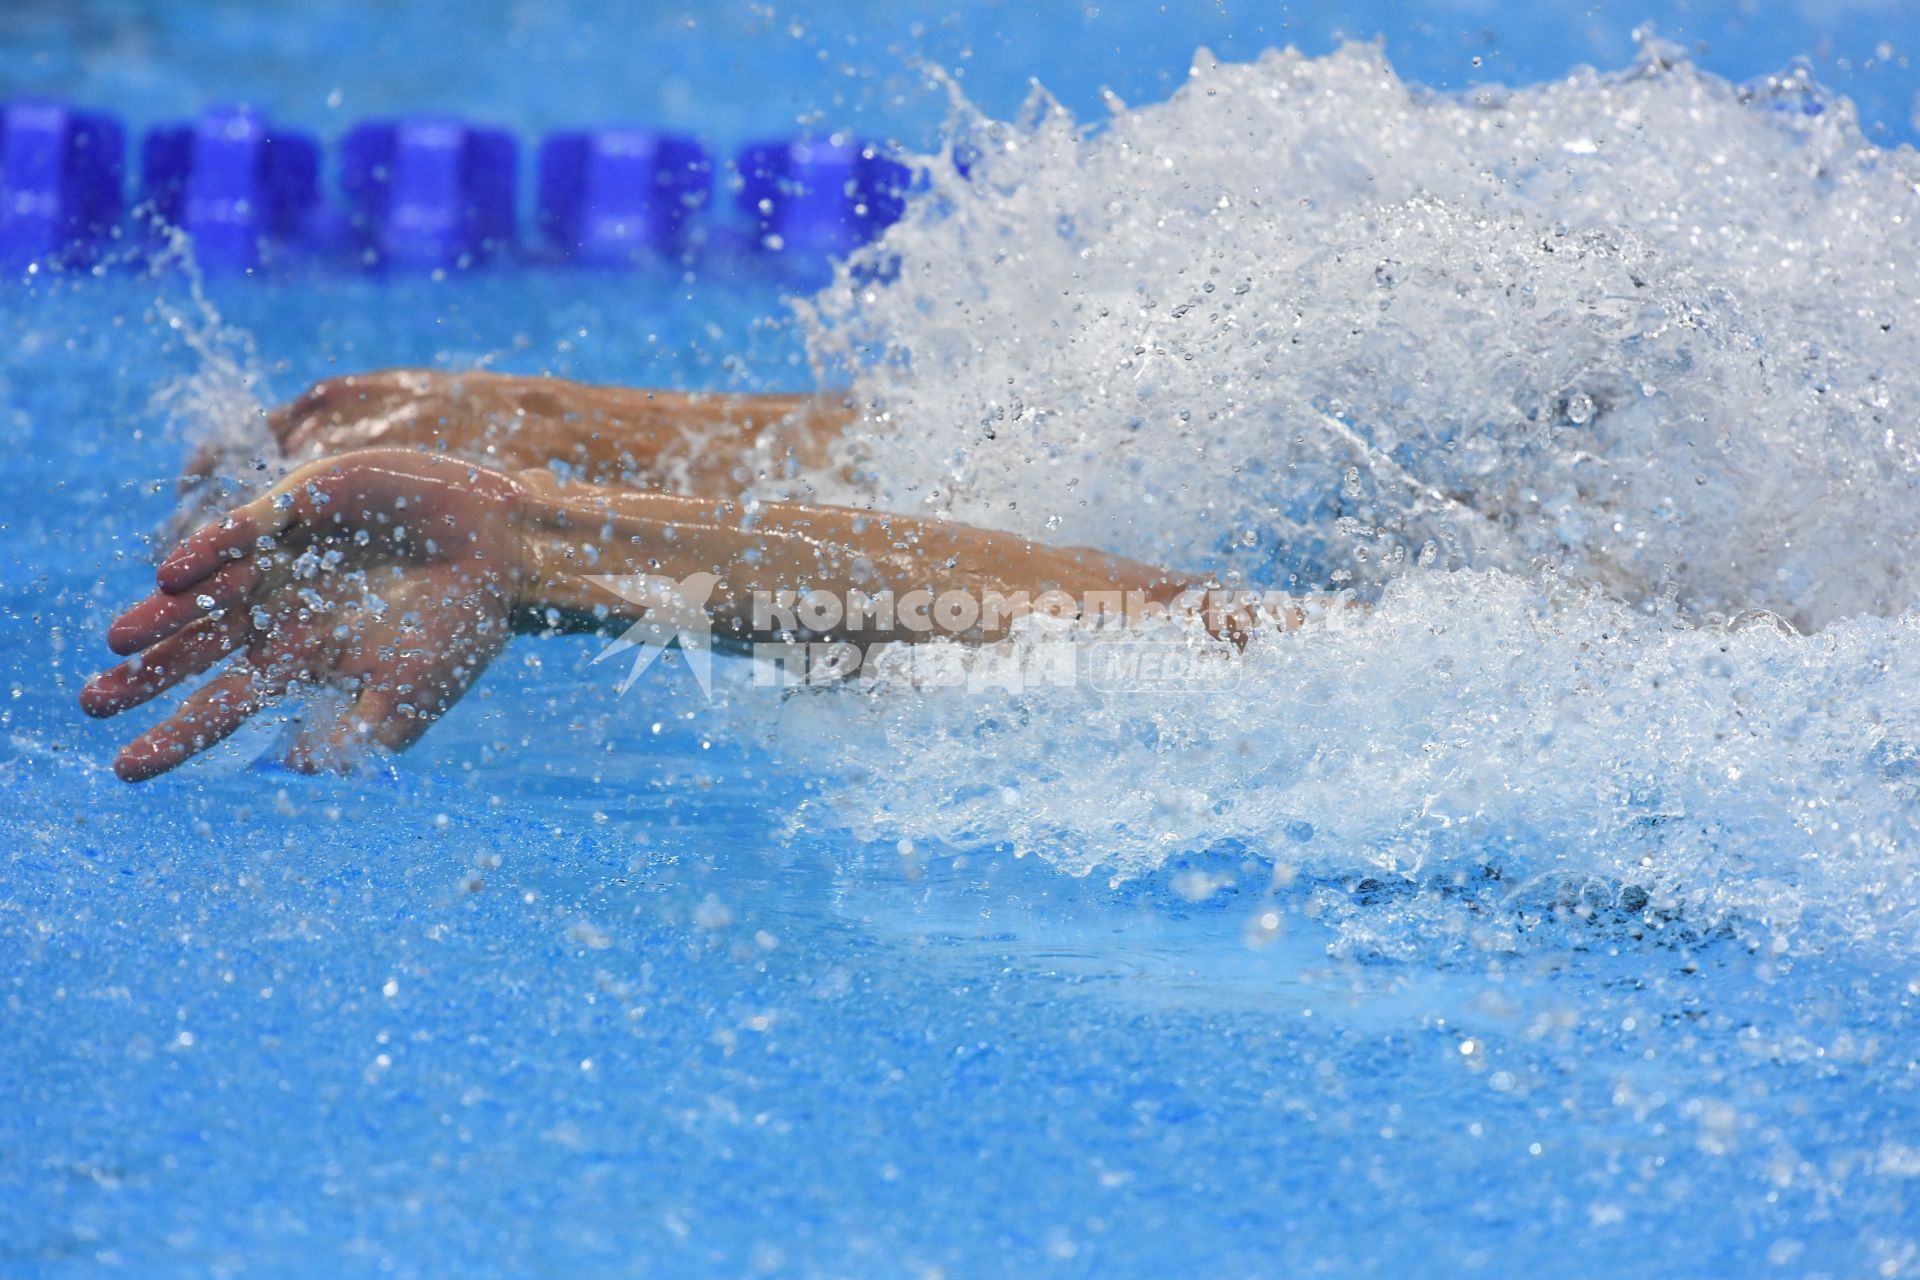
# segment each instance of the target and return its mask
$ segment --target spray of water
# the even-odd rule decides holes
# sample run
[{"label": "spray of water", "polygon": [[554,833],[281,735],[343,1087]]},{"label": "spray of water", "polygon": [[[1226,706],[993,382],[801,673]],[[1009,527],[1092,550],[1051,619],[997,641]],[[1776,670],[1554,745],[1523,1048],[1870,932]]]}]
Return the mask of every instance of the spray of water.
[{"label": "spray of water", "polygon": [[[1650,41],[1633,68],[1522,89],[1441,96],[1401,82],[1373,46],[1223,65],[1203,50],[1173,99],[1085,126],[1040,95],[1011,123],[956,108],[953,147],[972,161],[968,179],[938,154],[906,219],[803,310],[818,362],[849,370],[869,418],[813,492],[1091,544],[1244,583],[1354,588],[1375,610],[1252,646],[1231,692],[1173,697],[1053,689],[990,697],[878,684],[857,697],[793,699],[780,719],[784,751],[852,777],[833,803],[863,834],[957,846],[1008,844],[1073,872],[1136,876],[1175,854],[1228,845],[1313,875],[1443,887],[1496,877],[1509,896],[1585,891],[1710,923],[1734,919],[1911,951],[1920,945],[1918,614],[1920,327],[1920,155],[1866,144],[1850,110],[1798,69],[1745,87],[1718,80]],[[1420,891],[1403,910],[1440,910]]]},{"label": "spray of water", "polygon": [[[1913,598],[1917,440],[1902,392],[1920,353],[1912,263],[1920,253],[1920,158],[1866,144],[1845,101],[1828,99],[1799,71],[1742,89],[1649,48],[1631,71],[1461,99],[1402,84],[1373,46],[1352,46],[1323,59],[1280,51],[1231,67],[1202,52],[1174,100],[1084,127],[1039,96],[1019,123],[957,118],[959,144],[978,153],[971,182],[936,158],[926,166],[932,191],[883,245],[808,308],[819,359],[853,364],[876,423],[856,444],[883,505],[921,507],[1169,560],[1309,581],[1383,582],[1410,559],[1524,571],[1545,557],[1633,602],[1672,593],[1695,617],[1767,607],[1808,628],[1860,612],[1896,612]],[[897,258],[898,271],[875,283],[873,266]]]}]

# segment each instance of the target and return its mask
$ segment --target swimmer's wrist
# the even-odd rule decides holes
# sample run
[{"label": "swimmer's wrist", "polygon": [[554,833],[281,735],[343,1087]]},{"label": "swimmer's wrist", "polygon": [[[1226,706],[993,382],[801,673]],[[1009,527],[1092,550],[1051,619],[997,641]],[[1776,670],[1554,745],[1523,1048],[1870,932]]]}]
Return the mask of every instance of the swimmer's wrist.
[{"label": "swimmer's wrist", "polygon": [[599,629],[612,621],[606,606],[611,597],[588,580],[593,573],[624,572],[630,566],[608,562],[602,553],[608,531],[605,510],[595,510],[587,492],[571,493],[548,469],[536,468],[512,473],[516,561],[514,568],[514,627],[523,633],[580,632]]},{"label": "swimmer's wrist", "polygon": [[503,472],[507,483],[503,502],[505,518],[510,535],[511,562],[508,566],[508,615],[510,620],[516,619],[528,608],[528,602],[537,596],[536,565],[531,554],[531,546],[527,531],[528,519],[528,492],[518,472]]},{"label": "swimmer's wrist", "polygon": [[510,472],[509,520],[514,533],[515,561],[512,570],[512,619],[516,630],[523,632],[553,630],[553,624],[543,619],[551,611],[547,603],[552,596],[550,555],[548,545],[552,522],[548,497],[542,492],[543,482],[551,482],[547,473],[533,469]]}]

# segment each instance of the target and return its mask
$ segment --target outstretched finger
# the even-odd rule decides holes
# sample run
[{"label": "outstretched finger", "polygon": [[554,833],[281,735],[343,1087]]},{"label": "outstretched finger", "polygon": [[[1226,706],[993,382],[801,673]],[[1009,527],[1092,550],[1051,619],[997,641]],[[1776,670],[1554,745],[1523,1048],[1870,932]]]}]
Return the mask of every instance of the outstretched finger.
[{"label": "outstretched finger", "polygon": [[309,404],[304,400],[288,407],[274,423],[275,437],[284,456],[290,458],[313,457],[325,452],[349,451],[353,446],[349,443],[343,448],[327,449],[325,445],[328,433],[342,426],[339,411],[323,412],[319,403]]},{"label": "outstretched finger", "polygon": [[419,377],[409,378],[403,372],[387,371],[332,378],[316,383],[294,399],[270,411],[267,424],[283,451],[290,456],[314,447],[328,430],[376,416],[410,391],[416,397],[422,390]]},{"label": "outstretched finger", "polygon": [[274,438],[285,450],[294,434],[341,419],[344,407],[367,398],[361,384],[367,380],[357,374],[315,382],[292,399],[269,410],[266,421]]},{"label": "outstretched finger", "polygon": [[260,580],[261,568],[252,561],[230,561],[199,582],[189,594],[174,594],[158,590],[125,611],[109,628],[107,639],[110,650],[123,655],[137,652],[175,634],[201,618],[243,604]]},{"label": "outstretched finger", "polygon": [[399,752],[418,740],[438,717],[437,712],[413,706],[387,682],[368,682],[362,686],[356,699],[330,712],[320,712],[302,728],[283,760],[288,767],[306,773],[344,769],[354,762],[365,745]]},{"label": "outstretched finger", "polygon": [[514,489],[511,479],[468,463],[401,448],[376,448],[311,462],[295,469],[264,495],[231,511],[223,519],[188,536],[163,560],[156,574],[162,592],[172,595],[186,592],[231,561],[247,559],[269,538],[281,550],[370,522],[389,526],[387,538],[403,538],[409,525],[388,520],[387,512],[416,502],[422,516],[430,508],[446,511],[463,503],[478,484],[490,487],[492,496],[504,496]]},{"label": "outstretched finger", "polygon": [[184,593],[230,563],[246,559],[261,536],[273,536],[279,516],[267,497],[234,509],[213,524],[204,526],[184,538],[157,567],[156,576],[161,591],[169,596]]},{"label": "outstretched finger", "polygon": [[187,679],[201,673],[244,646],[251,637],[253,626],[244,620],[203,618],[151,647],[138,658],[91,677],[80,694],[80,705],[87,714],[104,719],[138,706]]},{"label": "outstretched finger", "polygon": [[343,449],[325,449],[326,432],[338,425],[325,417],[312,414],[303,414],[279,419],[274,426],[274,431],[282,456],[290,460],[311,459],[327,452],[339,452]]},{"label": "outstretched finger", "polygon": [[249,665],[240,665],[209,682],[187,697],[167,720],[147,731],[123,748],[114,764],[115,773],[127,782],[143,781],[168,771],[226,738],[287,687],[287,677],[271,678]]},{"label": "outstretched finger", "polygon": [[182,594],[229,563],[246,559],[258,549],[260,538],[276,538],[303,520],[311,520],[325,500],[317,488],[314,468],[302,468],[290,474],[263,495],[228,512],[223,518],[186,536],[158,566],[157,579],[161,590],[170,595]]}]

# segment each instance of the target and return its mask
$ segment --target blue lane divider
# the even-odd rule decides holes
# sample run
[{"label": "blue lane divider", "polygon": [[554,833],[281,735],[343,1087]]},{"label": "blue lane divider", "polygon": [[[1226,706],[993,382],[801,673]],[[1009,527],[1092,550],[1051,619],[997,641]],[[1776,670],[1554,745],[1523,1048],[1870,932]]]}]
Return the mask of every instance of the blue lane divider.
[{"label": "blue lane divider", "polygon": [[44,102],[19,102],[0,108],[0,258],[12,263],[39,261],[56,263],[89,261],[113,230],[123,211],[124,130],[110,117]]},{"label": "blue lane divider", "polygon": [[[293,256],[322,257],[340,244],[352,244],[362,264],[436,268],[471,265],[515,248],[519,147],[512,134],[444,116],[372,121],[354,126],[334,147],[340,204],[328,202],[322,184],[323,148],[313,135],[282,127],[246,107],[220,107],[192,121],[150,129],[140,149],[140,192],[153,227],[183,229],[202,268],[249,270]],[[636,125],[555,132],[540,146],[534,222],[552,252],[587,263],[613,265],[740,244],[798,265],[844,254],[875,238],[901,216],[915,174],[881,145],[842,136],[761,142],[740,151],[730,176],[747,233],[711,227],[717,161],[697,140]],[[92,262],[118,231],[124,208],[125,130],[111,117],[56,103],[0,104],[0,262]]]},{"label": "blue lane divider", "polygon": [[712,187],[713,160],[695,139],[635,127],[612,127],[598,130],[556,133],[546,140],[539,155],[538,224],[551,245],[561,254],[588,262],[618,264],[650,252],[674,254],[686,249],[695,218],[707,207]]},{"label": "blue lane divider", "polygon": [[772,251],[840,255],[870,240],[901,216],[911,172],[872,143],[841,139],[762,142],[743,149],[738,162],[741,185],[736,199],[740,209],[756,226],[760,247]]},{"label": "blue lane divider", "polygon": [[191,236],[196,261],[209,270],[252,268],[260,263],[263,251],[315,238],[314,218],[319,205],[319,145],[312,136],[271,127],[263,117],[245,108],[215,108],[191,124],[161,126],[148,132],[142,147],[142,192],[158,217],[168,226],[181,228]]},{"label": "blue lane divider", "polygon": [[422,118],[391,122],[369,122],[351,129],[341,144],[341,180],[351,223],[371,261],[408,266],[449,266],[478,261],[510,246],[514,235],[518,150],[512,135],[447,118]]}]

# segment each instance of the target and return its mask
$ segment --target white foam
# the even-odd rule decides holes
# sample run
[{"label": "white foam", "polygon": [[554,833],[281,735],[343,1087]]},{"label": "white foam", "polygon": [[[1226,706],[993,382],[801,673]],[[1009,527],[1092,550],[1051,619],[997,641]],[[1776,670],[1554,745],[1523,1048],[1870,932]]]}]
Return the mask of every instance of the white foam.
[{"label": "white foam", "polygon": [[1381,580],[1431,538],[1452,562],[1522,569],[1546,555],[1634,600],[1671,590],[1696,611],[1768,607],[1811,626],[1862,611],[1895,612],[1913,597],[1920,442],[1911,407],[1920,361],[1920,156],[1866,144],[1848,106],[1795,75],[1746,92],[1650,49],[1638,67],[1468,101],[1400,83],[1375,47],[1353,45],[1320,60],[1278,51],[1238,66],[1197,55],[1194,78],[1167,103],[1122,113],[1090,132],[1048,105],[1024,126],[962,120],[970,142],[986,149],[971,183],[933,161],[934,189],[875,253],[902,261],[897,280],[874,286],[847,276],[812,306],[817,356],[857,364],[860,388],[891,426],[860,441],[884,506],[919,507],[1196,566],[1254,568],[1277,553],[1312,579]]},{"label": "white foam", "polygon": [[1232,695],[1157,699],[1076,688],[985,698],[883,687],[855,697],[794,699],[780,718],[787,750],[824,768],[856,771],[834,804],[863,834],[962,845],[1009,843],[1076,873],[1140,874],[1173,853],[1234,841],[1317,875],[1468,876],[1491,864],[1506,883],[1636,885],[1701,922],[1732,918],[1912,951],[1919,942],[1920,618],[1902,612],[1919,600],[1920,156],[1866,144],[1849,108],[1796,71],[1743,90],[1648,46],[1635,68],[1469,98],[1432,94],[1398,80],[1375,47],[1354,45],[1321,59],[1284,51],[1226,66],[1204,53],[1174,99],[1084,127],[1041,98],[1018,123],[956,115],[956,134],[983,154],[966,182],[939,156],[906,220],[805,309],[817,360],[851,367],[872,420],[848,450],[866,488],[814,476],[815,493],[959,518],[1245,579],[1386,590],[1377,612],[1254,646]]},{"label": "white foam", "polygon": [[1850,619],[1809,638],[1763,621],[1730,629],[1655,622],[1596,592],[1492,571],[1412,575],[1390,588],[1376,611],[1253,643],[1232,689],[1208,694],[1106,692],[1086,684],[999,696],[881,685],[861,693],[790,700],[776,725],[783,750],[820,759],[844,778],[833,804],[864,838],[1034,853],[1072,874],[1140,875],[1170,856],[1235,841],[1289,871],[1340,881],[1366,876],[1443,888],[1477,882],[1492,867],[1517,903],[1535,909],[1590,882],[1607,905],[1635,891],[1702,928],[1735,916],[1789,930],[1812,911],[1821,929],[1907,948],[1920,938],[1920,614]]}]

